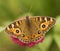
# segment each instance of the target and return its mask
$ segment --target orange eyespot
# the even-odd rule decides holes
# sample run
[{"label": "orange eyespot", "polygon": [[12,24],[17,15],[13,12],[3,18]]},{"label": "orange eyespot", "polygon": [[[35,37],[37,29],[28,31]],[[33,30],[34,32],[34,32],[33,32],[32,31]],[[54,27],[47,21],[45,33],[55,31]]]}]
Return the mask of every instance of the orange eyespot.
[{"label": "orange eyespot", "polygon": [[49,23],[45,22],[46,23],[42,23],[40,27],[41,27],[41,30],[44,30],[48,27]]},{"label": "orange eyespot", "polygon": [[19,28],[14,28],[13,33],[18,36],[19,34],[20,36],[21,32]]}]

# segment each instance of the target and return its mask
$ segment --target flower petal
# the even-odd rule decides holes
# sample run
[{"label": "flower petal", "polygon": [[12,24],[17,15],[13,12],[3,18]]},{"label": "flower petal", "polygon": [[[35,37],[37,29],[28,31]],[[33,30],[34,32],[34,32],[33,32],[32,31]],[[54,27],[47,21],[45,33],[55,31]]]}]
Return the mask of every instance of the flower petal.
[{"label": "flower petal", "polygon": [[20,46],[24,46],[24,43],[19,40],[20,39],[13,37],[15,36],[11,36],[11,37],[14,42],[15,43],[19,45]]},{"label": "flower petal", "polygon": [[45,36],[43,36],[40,40],[35,42],[31,42],[27,44],[23,42],[22,42],[16,37],[12,35],[10,36],[16,45],[17,44],[20,46],[25,46],[32,47],[36,44],[43,42]]},{"label": "flower petal", "polygon": [[29,47],[33,47],[35,44],[36,43],[32,42],[28,44]]}]

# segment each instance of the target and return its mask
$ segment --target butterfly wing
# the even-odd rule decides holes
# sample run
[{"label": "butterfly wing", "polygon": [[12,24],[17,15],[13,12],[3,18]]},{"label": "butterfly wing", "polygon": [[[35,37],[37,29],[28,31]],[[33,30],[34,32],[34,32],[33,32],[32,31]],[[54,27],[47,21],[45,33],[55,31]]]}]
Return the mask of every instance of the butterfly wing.
[{"label": "butterfly wing", "polygon": [[18,20],[17,20],[9,25],[7,27],[5,30],[8,34],[14,36],[14,37],[19,39],[21,42],[26,43],[30,42],[29,37],[28,33],[29,35],[29,31],[26,21],[26,19],[20,19]]},{"label": "butterfly wing", "polygon": [[55,23],[56,22],[54,18],[48,17],[47,17],[41,16],[43,17],[37,16],[32,17],[30,18],[31,26],[31,31],[32,35],[31,33],[32,37],[32,42],[36,42],[37,43],[41,41],[45,35],[45,34]]},{"label": "butterfly wing", "polygon": [[44,38],[45,34],[55,23],[56,22],[54,18],[46,17],[45,17],[41,16],[43,17],[37,16],[32,17],[34,16],[30,16],[31,18],[24,19],[20,19],[10,24],[5,30],[8,34],[14,36],[20,40],[22,42],[27,43],[34,42],[38,42],[42,40]]}]

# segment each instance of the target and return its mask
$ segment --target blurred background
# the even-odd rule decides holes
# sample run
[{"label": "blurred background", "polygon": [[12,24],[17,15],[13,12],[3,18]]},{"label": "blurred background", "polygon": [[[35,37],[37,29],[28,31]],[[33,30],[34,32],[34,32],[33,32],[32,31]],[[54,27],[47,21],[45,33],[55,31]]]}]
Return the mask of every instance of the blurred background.
[{"label": "blurred background", "polygon": [[[60,0],[0,0],[0,51],[60,51]],[[4,32],[5,27],[12,22],[17,19],[23,16],[26,16],[24,15],[28,15],[31,16],[29,15],[34,16],[50,16],[56,18],[56,23],[54,27],[47,33],[44,41],[43,42],[43,43],[38,44],[33,47],[29,48],[30,47],[21,47],[16,44],[14,44],[10,37],[9,37],[7,33]]]}]

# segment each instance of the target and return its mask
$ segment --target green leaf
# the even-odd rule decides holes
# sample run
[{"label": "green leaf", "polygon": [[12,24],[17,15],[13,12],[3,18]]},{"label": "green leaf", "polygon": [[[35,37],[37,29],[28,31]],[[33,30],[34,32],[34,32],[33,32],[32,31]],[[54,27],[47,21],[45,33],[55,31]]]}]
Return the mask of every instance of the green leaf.
[{"label": "green leaf", "polygon": [[60,35],[56,34],[54,35],[54,39],[59,49],[60,49]]},{"label": "green leaf", "polygon": [[41,50],[42,51],[47,51],[49,48],[52,42],[52,40],[53,40],[51,35],[47,35],[45,38],[45,41],[44,39],[43,43],[38,44],[38,46]]},{"label": "green leaf", "polygon": [[10,21],[5,21],[3,24],[2,22],[3,26],[0,26],[0,32],[1,32],[12,22]]},{"label": "green leaf", "polygon": [[56,20],[56,23],[54,29],[54,34],[55,32],[54,36],[54,39],[57,44],[59,49],[60,49],[60,16],[58,16]]},{"label": "green leaf", "polygon": [[60,34],[60,16],[58,16],[56,20],[56,23],[54,29],[55,33],[56,33]]},{"label": "green leaf", "polygon": [[0,25],[0,32],[4,30],[5,28],[6,27],[1,27]]}]

